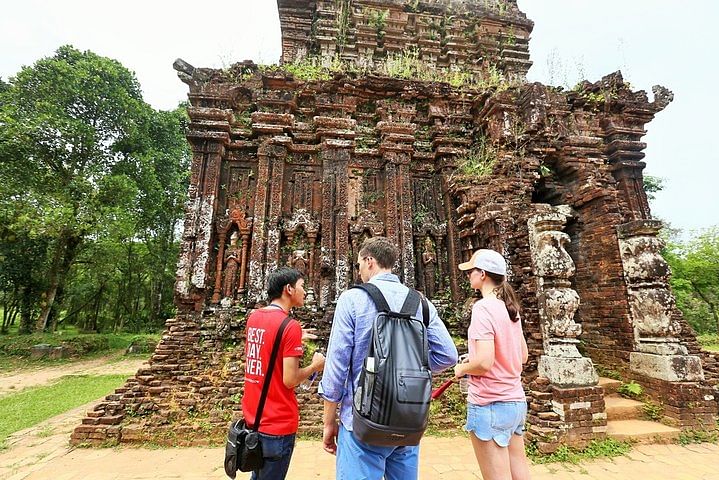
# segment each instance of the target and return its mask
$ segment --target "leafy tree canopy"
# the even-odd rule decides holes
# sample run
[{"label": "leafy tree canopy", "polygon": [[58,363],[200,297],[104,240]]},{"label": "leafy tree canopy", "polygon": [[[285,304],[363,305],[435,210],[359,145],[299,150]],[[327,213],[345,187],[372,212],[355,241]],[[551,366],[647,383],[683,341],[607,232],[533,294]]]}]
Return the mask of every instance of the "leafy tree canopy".
[{"label": "leafy tree canopy", "polygon": [[[185,195],[189,155],[183,132],[187,122],[184,111],[156,112],[143,101],[140,86],[133,73],[115,60],[63,45],[53,55],[24,68],[7,83],[0,81],[0,179],[0,213],[6,234],[29,240],[41,239],[48,248],[42,260],[46,264],[45,287],[42,297],[37,328],[45,328],[54,305],[61,301],[73,265],[79,257],[88,262],[82,250],[99,251],[93,244],[104,245],[136,242],[142,239],[159,244],[152,254],[160,257],[156,273],[164,278],[162,288],[166,290],[168,261],[164,252],[173,253],[174,233]],[[73,279],[98,278],[85,272],[72,271]]]},{"label": "leafy tree canopy", "polygon": [[688,241],[683,242],[671,237],[665,249],[664,256],[672,268],[672,287],[676,297],[678,305],[689,322],[698,333],[719,333],[719,227],[715,227],[705,231]]}]

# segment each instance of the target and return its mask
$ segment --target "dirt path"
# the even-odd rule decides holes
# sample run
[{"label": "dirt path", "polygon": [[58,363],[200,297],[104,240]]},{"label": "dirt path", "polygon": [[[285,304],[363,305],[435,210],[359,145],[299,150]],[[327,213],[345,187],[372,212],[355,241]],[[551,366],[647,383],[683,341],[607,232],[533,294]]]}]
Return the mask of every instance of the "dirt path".
[{"label": "dirt path", "polygon": [[19,391],[29,387],[44,385],[51,383],[66,375],[91,375],[122,374],[133,375],[146,360],[145,358],[127,358],[116,361],[116,357],[102,357],[96,359],[48,367],[39,367],[18,372],[9,372],[0,374],[0,396]]}]

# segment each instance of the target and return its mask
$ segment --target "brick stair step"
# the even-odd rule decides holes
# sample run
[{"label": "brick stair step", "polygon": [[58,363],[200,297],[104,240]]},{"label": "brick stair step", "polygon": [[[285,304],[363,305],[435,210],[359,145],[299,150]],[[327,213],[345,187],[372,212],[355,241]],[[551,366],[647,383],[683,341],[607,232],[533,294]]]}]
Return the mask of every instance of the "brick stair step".
[{"label": "brick stair step", "polygon": [[607,417],[607,421],[616,420],[626,420],[641,419],[643,403],[641,402],[614,395],[604,397]]},{"label": "brick stair step", "polygon": [[670,443],[677,440],[681,431],[679,429],[671,427],[655,422],[639,420],[615,420],[607,422],[607,436],[614,439],[622,441],[632,441],[643,444]]},{"label": "brick stair step", "polygon": [[604,389],[605,395],[616,394],[619,388],[622,384],[621,380],[616,380],[604,377],[600,377],[599,380],[598,385]]}]

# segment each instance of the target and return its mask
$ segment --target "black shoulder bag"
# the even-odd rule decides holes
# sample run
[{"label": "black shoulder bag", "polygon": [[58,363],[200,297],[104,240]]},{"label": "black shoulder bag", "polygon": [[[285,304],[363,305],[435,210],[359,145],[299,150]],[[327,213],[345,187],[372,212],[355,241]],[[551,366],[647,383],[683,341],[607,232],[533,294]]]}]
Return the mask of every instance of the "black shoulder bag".
[{"label": "black shoulder bag", "polygon": [[290,320],[289,316],[284,319],[277,332],[272,350],[269,364],[257,410],[254,426],[250,427],[243,419],[235,422],[231,425],[228,434],[225,452],[224,466],[226,475],[234,480],[237,470],[248,472],[259,470],[263,467],[264,463],[259,431],[259,427],[275,364],[278,354],[283,333]]}]

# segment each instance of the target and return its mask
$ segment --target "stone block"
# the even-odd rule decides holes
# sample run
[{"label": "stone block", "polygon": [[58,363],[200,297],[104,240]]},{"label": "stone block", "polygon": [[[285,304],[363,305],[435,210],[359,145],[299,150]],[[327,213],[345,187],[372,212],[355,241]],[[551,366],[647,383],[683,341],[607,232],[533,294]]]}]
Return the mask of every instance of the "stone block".
[{"label": "stone block", "polygon": [[630,355],[630,367],[632,371],[649,377],[672,382],[683,382],[702,381],[704,378],[700,357],[689,355],[658,355],[649,353],[633,352]]},{"label": "stone block", "polygon": [[539,360],[538,370],[541,376],[546,377],[552,384],[563,388],[593,386],[598,384],[598,376],[595,370],[591,359],[583,357],[566,358],[564,357],[551,357],[544,355]]}]

